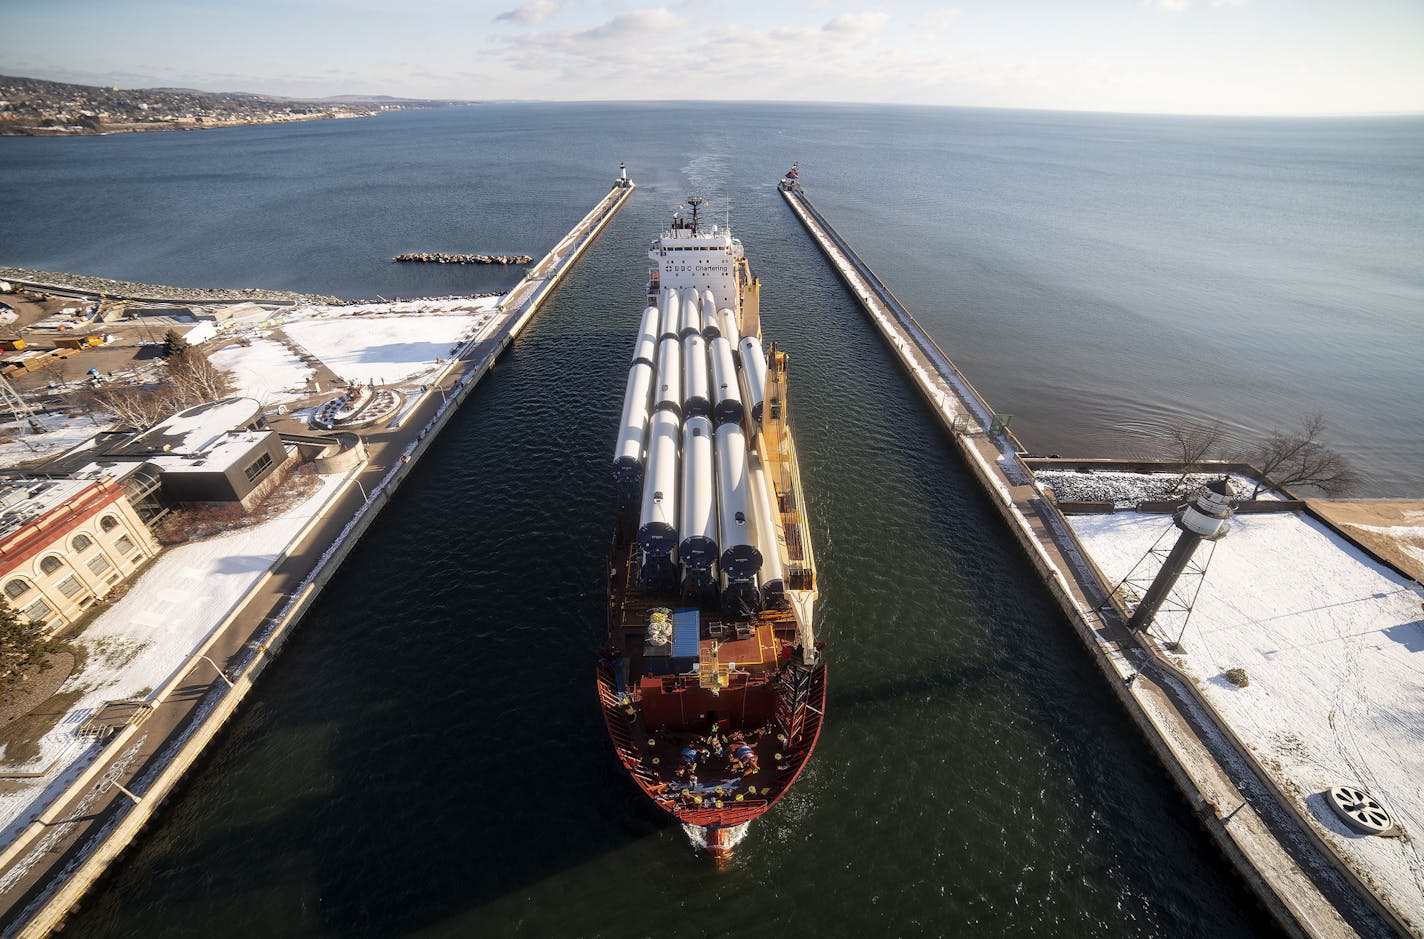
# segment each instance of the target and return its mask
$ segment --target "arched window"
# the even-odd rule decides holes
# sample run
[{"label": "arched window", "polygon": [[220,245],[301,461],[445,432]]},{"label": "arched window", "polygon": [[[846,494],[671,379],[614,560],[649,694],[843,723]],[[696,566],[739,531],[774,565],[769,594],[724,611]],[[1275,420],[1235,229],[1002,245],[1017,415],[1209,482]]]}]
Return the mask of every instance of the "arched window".
[{"label": "arched window", "polygon": [[79,534],[74,537],[71,542],[72,550],[76,553],[82,553],[92,546],[93,542],[91,538],[84,534]]},{"label": "arched window", "polygon": [[18,579],[13,579],[5,584],[5,593],[11,599],[16,599],[23,595],[30,589],[30,585],[25,581]]},{"label": "arched window", "polygon": [[113,515],[106,515],[101,518],[100,523],[101,530],[107,533],[118,527],[120,523]]},{"label": "arched window", "polygon": [[41,570],[46,574],[52,574],[59,570],[63,567],[63,562],[57,557],[52,555],[44,558],[40,563]]}]

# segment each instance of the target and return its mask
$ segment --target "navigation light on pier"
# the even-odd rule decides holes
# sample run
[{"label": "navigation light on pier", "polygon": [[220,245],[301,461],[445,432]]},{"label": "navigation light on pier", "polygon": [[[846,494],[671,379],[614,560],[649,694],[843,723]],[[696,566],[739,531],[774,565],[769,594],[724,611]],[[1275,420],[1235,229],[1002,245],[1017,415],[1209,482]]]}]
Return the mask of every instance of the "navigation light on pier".
[{"label": "navigation light on pier", "polygon": [[1178,511],[1173,523],[1182,532],[1128,623],[1133,630],[1142,630],[1148,627],[1202,541],[1217,541],[1227,533],[1236,502],[1236,493],[1227,478],[1209,482],[1199,490],[1194,500]]}]

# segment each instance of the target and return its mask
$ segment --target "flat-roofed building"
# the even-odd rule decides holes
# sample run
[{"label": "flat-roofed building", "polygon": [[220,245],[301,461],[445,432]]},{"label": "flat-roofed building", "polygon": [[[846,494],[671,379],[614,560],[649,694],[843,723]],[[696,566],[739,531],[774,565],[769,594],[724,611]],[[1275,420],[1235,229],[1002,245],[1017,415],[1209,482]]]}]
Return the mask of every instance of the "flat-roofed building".
[{"label": "flat-roofed building", "polygon": [[165,495],[174,502],[239,502],[247,506],[253,493],[290,457],[277,432],[267,430],[259,402],[249,398],[230,398],[181,411],[104,455],[108,460],[140,460],[159,473]]}]

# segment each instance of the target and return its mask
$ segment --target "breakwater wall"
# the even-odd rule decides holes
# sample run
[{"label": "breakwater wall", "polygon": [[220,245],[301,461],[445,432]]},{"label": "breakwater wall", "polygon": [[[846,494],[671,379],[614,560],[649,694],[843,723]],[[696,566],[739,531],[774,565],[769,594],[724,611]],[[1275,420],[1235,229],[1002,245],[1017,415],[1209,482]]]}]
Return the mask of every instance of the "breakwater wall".
[{"label": "breakwater wall", "polygon": [[[331,505],[341,504],[356,488],[361,501],[302,580],[243,643],[244,655],[229,663],[224,682],[215,682],[200,698],[191,717],[165,742],[163,759],[123,787],[133,795],[118,800],[71,858],[49,855],[61,849],[62,812],[76,797],[105,794],[119,785],[141,742],[142,725],[125,728],[106,741],[103,751],[34,824],[11,843],[0,858],[0,871],[18,864],[56,863],[52,879],[20,910],[10,909],[0,921],[0,932],[7,936],[43,937],[60,925],[67,913],[125,851],[245,699],[255,680],[279,653],[297,625],[438,436],[506,348],[552,294],[559,282],[636,189],[631,181],[619,181],[537,265],[538,277],[525,279],[497,306],[501,319],[493,331],[470,339],[452,356],[451,365],[424,397],[433,410],[422,423],[409,422],[387,448],[388,468],[379,473],[369,464],[351,475]],[[187,671],[223,637],[241,612],[273,575],[269,571],[232,609],[156,697],[160,700],[188,679]],[[319,514],[297,535],[274,564],[280,564],[290,550],[331,518]]]},{"label": "breakwater wall", "polygon": [[1125,620],[1108,599],[1105,583],[1055,504],[1038,486],[1024,451],[977,390],[799,188],[781,190],[784,199],[897,356],[948,433],[956,448],[1143,736],[1220,848],[1285,930],[1294,936],[1333,937],[1406,935],[1397,920],[1336,856],[1319,850],[1304,822],[1282,803],[1263,769],[1229,736],[1191,688],[1189,679],[1150,641],[1141,641],[1125,628]]}]

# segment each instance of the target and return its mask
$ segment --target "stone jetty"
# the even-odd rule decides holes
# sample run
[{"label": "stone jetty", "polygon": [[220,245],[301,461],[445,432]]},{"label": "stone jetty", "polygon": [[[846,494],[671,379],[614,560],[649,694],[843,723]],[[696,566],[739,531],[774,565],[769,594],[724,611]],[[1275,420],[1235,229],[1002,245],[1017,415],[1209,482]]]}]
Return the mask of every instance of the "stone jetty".
[{"label": "stone jetty", "polygon": [[528,255],[507,255],[457,254],[421,252],[398,255],[392,260],[403,263],[468,264],[530,265],[534,259]]}]

